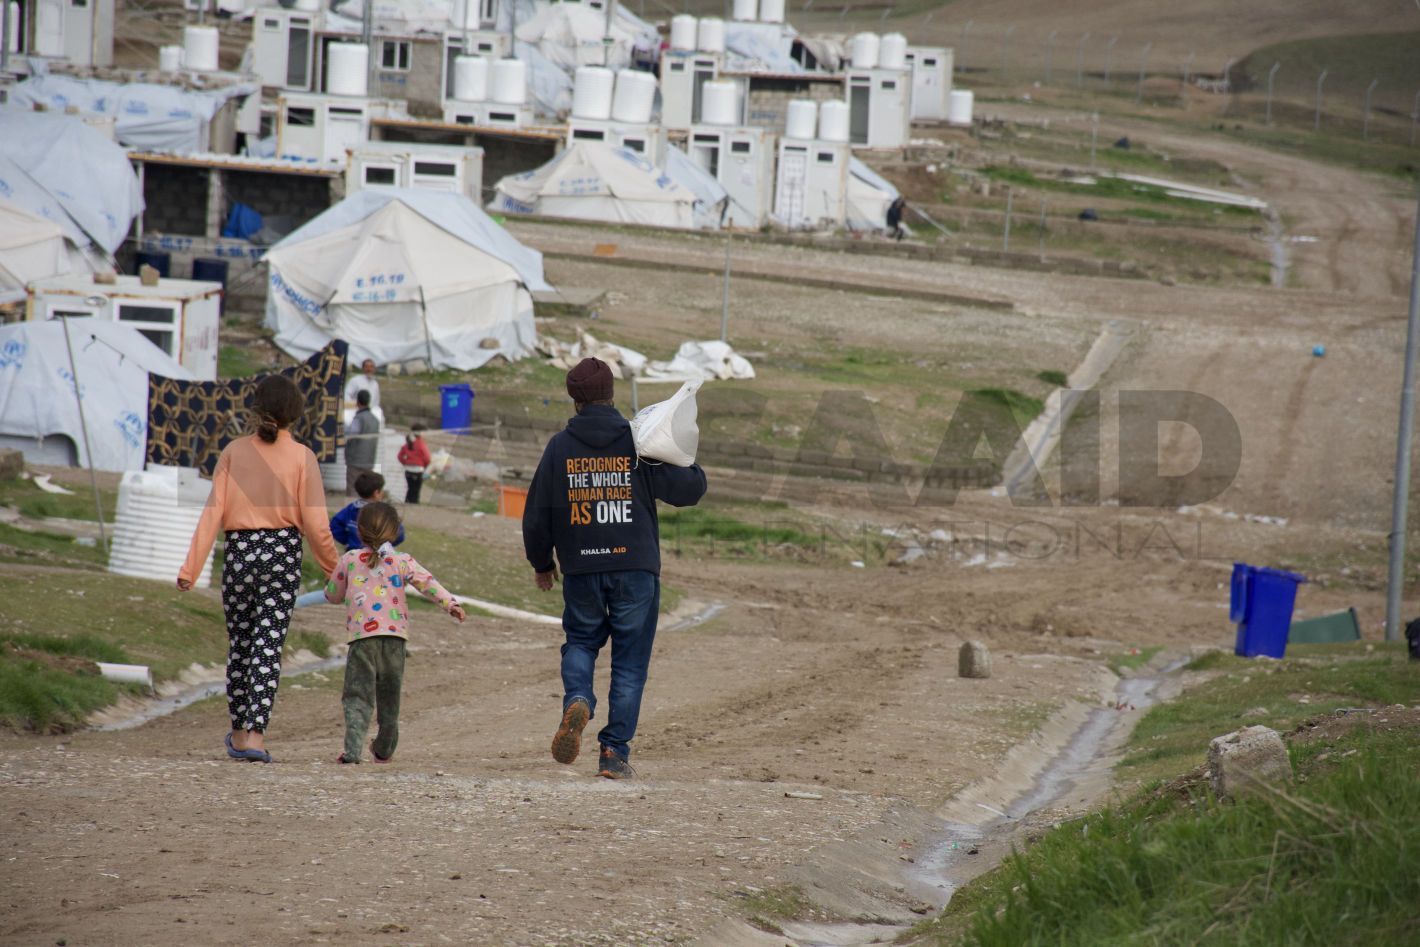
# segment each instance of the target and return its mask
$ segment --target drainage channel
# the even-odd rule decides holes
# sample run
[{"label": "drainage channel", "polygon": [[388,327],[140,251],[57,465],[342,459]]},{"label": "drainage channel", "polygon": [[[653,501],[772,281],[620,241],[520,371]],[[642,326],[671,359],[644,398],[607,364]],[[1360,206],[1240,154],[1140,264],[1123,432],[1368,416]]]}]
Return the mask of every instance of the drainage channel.
[{"label": "drainage channel", "polygon": [[[1033,814],[1059,801],[1121,745],[1138,717],[1126,718],[1116,708],[1125,707],[1142,712],[1159,701],[1159,691],[1166,679],[1185,664],[1188,658],[1178,658],[1152,674],[1122,679],[1116,687],[1115,707],[1093,708],[1065,745],[1033,780],[1030,787],[1001,808],[979,802],[971,803],[981,818],[964,818],[960,821],[944,820],[920,848],[919,858],[904,871],[904,880],[917,891],[933,891],[936,909],[943,909],[961,886],[998,863],[1008,851],[1008,845],[994,846],[992,855],[983,850],[984,843],[1007,840]],[[892,942],[905,928],[855,923],[798,925],[790,923],[783,926],[794,947],[847,947]]]}]

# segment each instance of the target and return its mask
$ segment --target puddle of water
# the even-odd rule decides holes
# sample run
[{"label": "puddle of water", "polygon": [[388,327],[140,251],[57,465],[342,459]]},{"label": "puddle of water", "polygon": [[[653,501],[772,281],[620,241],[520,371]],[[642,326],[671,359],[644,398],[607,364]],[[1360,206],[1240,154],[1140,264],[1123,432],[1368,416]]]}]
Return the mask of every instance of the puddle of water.
[{"label": "puddle of water", "polygon": [[[92,729],[105,732],[125,730],[135,728],[153,720],[166,716],[206,698],[225,692],[226,682],[223,676],[215,680],[196,685],[173,696],[155,700],[133,714],[118,720],[98,725]],[[283,672],[282,680],[304,674],[333,669],[342,666],[345,660],[344,655],[337,655],[317,662],[296,667]]]}]

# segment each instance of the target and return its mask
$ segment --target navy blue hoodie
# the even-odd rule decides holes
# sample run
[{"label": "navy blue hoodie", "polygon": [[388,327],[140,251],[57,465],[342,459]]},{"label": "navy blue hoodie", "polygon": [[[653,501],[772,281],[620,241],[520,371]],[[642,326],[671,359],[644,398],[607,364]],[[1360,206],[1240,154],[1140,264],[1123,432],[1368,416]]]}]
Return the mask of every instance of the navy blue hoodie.
[{"label": "navy blue hoodie", "polygon": [[523,519],[525,554],[536,572],[545,572],[553,567],[553,551],[564,575],[630,570],[661,572],[656,499],[678,507],[695,505],[707,490],[706,476],[698,464],[685,468],[638,459],[629,422],[609,405],[587,405],[547,445],[530,486]]}]

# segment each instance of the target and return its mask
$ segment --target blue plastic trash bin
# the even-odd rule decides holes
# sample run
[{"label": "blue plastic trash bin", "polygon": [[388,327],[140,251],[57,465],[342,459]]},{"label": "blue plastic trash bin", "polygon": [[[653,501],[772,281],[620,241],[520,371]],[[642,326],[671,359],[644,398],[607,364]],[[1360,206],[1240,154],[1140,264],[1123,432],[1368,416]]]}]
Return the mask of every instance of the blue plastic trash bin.
[{"label": "blue plastic trash bin", "polygon": [[471,425],[471,416],[474,391],[467,383],[440,385],[441,401],[441,427],[446,430],[467,431]]},{"label": "blue plastic trash bin", "polygon": [[1298,584],[1308,581],[1302,575],[1275,569],[1252,566],[1239,562],[1234,565],[1231,584],[1230,619],[1238,625],[1234,654],[1246,657],[1264,656],[1284,658]]}]

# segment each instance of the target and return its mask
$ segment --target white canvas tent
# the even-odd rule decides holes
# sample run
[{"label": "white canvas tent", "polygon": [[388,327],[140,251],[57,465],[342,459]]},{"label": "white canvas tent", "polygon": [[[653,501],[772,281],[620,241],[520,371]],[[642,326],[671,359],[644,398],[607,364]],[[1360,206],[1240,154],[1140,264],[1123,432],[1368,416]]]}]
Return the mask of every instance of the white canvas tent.
[{"label": "white canvas tent", "polygon": [[631,63],[638,39],[647,28],[641,21],[618,16],[609,24],[606,13],[581,3],[552,3],[541,7],[531,19],[520,22],[514,30],[515,40],[534,46],[548,60],[570,71],[581,65],[604,65],[612,69],[624,68]]},{"label": "white canvas tent", "polygon": [[[90,318],[69,318],[0,326],[0,446],[20,448],[31,462],[88,464],[79,410],[75,397],[75,377],[82,402],[93,466],[104,471],[143,470],[147,432],[147,404],[149,373],[190,381],[194,376],[131,326]],[[75,370],[71,372],[68,347],[72,346]]]},{"label": "white canvas tent", "polygon": [[688,229],[695,227],[696,194],[637,153],[601,142],[576,142],[541,168],[504,178],[497,183],[496,194],[488,208],[502,213],[537,215]]},{"label": "white canvas tent", "polygon": [[899,191],[889,182],[856,157],[850,159],[850,172],[847,190],[847,204],[846,225],[849,230],[859,231],[886,230],[886,211],[899,195]]},{"label": "white canvas tent", "polygon": [[353,365],[368,357],[380,364],[426,359],[432,367],[472,371],[500,354],[511,361],[530,354],[536,340],[530,291],[545,290],[541,255],[519,243],[468,199],[458,195],[411,189],[371,188],[356,193],[279,242],[266,255],[269,271],[266,325],[275,331],[277,345],[295,358],[305,359],[337,337],[348,342]]},{"label": "white canvas tent", "polygon": [[26,297],[26,286],[31,281],[70,273],[72,264],[63,229],[59,224],[27,211],[0,197],[0,303],[18,302]]}]

